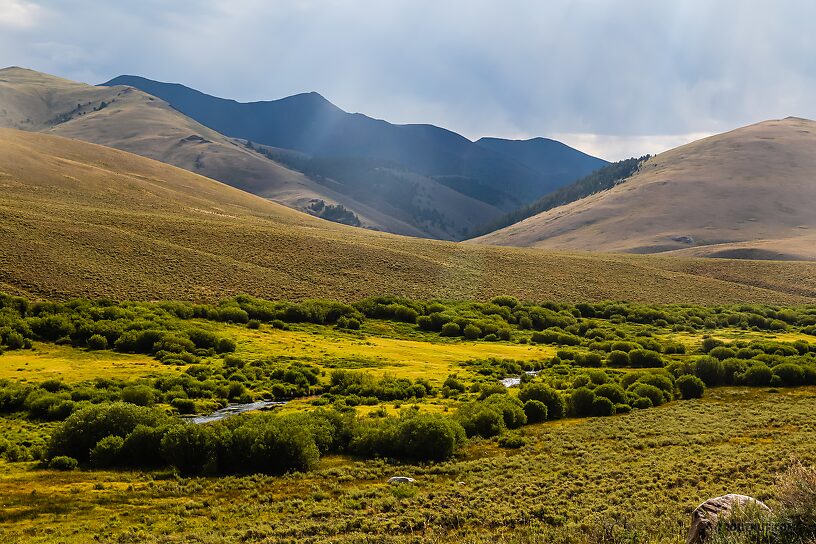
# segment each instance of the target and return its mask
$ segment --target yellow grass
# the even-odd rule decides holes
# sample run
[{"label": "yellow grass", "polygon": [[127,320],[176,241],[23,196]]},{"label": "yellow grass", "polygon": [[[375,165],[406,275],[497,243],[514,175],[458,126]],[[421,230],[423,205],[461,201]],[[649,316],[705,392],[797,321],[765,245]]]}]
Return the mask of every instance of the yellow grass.
[{"label": "yellow grass", "polygon": [[391,374],[398,377],[427,378],[433,381],[443,381],[449,374],[464,371],[460,364],[470,360],[495,357],[531,361],[551,358],[557,350],[551,346],[526,345],[497,342],[474,342],[461,340],[439,341],[426,341],[392,338],[336,332],[326,327],[312,327],[308,330],[284,331],[265,327],[261,330],[253,330],[229,325],[225,332],[237,339],[238,344],[237,355],[251,357],[290,357],[331,367],[335,363],[338,368],[363,368]]},{"label": "yellow grass", "polygon": [[138,355],[124,354],[111,351],[89,351],[76,349],[69,346],[61,346],[45,343],[35,342],[32,350],[9,351],[0,356],[0,379],[28,380],[37,382],[52,378],[58,378],[67,383],[76,383],[100,377],[130,379],[167,372],[176,372],[178,367],[167,366],[147,355]]}]

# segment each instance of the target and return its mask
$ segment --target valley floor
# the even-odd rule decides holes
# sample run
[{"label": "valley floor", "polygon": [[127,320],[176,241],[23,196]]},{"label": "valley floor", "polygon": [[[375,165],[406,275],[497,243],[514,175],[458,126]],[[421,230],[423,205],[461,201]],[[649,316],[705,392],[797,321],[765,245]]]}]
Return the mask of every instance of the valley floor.
[{"label": "valley floor", "polygon": [[[315,472],[278,477],[178,478],[166,472],[54,471],[36,469],[32,463],[0,463],[0,536],[4,542],[343,542],[541,542],[582,542],[581,537],[606,527],[641,535],[637,542],[680,543],[692,509],[708,497],[734,492],[769,499],[775,476],[794,459],[816,464],[816,426],[811,415],[816,412],[816,387],[777,391],[725,387],[711,391],[705,398],[607,418],[562,421],[526,426],[523,433],[532,441],[520,450],[507,452],[486,441],[475,441],[456,460],[434,465],[390,465],[381,461],[362,462],[339,456],[326,457]],[[418,479],[412,488],[388,486],[387,477],[404,474]]]}]

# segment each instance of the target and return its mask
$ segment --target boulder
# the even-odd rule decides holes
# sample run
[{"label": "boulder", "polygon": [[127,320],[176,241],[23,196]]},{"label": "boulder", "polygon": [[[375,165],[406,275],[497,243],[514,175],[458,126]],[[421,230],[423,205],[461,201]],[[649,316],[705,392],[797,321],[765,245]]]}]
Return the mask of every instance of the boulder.
[{"label": "boulder", "polygon": [[755,522],[759,518],[764,517],[771,513],[767,505],[756,499],[748,496],[736,494],[728,494],[723,496],[709,499],[696,508],[692,514],[692,522],[688,537],[687,544],[703,544],[709,540],[712,535],[716,533],[718,525],[722,523],[733,524],[733,528],[737,530],[747,522]]},{"label": "boulder", "polygon": [[407,483],[414,483],[415,479],[409,477],[401,476],[395,476],[388,479],[388,483],[390,484]]}]

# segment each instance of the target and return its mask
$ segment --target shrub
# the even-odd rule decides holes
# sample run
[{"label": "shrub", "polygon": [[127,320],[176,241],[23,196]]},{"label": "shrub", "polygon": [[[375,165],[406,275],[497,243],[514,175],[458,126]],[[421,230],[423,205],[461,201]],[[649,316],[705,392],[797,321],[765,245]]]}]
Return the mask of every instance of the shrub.
[{"label": "shrub", "polygon": [[629,354],[627,352],[619,350],[614,350],[609,353],[607,360],[607,365],[614,367],[624,367],[630,364]]},{"label": "shrub", "polygon": [[532,399],[534,400],[529,400],[524,403],[523,407],[528,423],[536,423],[546,421],[548,414],[547,406],[542,401]]},{"label": "shrub", "polygon": [[608,383],[607,384],[603,384],[594,389],[594,392],[597,397],[603,397],[609,399],[613,404],[626,403],[626,395],[624,390],[620,385]]},{"label": "shrub", "polygon": [[216,447],[216,436],[213,425],[206,425],[183,424],[170,428],[161,441],[161,449],[163,458],[170,464],[174,466],[183,474],[187,475],[205,473],[213,473],[217,471]]},{"label": "shrub", "polygon": [[704,353],[708,353],[712,350],[717,347],[723,346],[725,342],[712,338],[705,338],[702,343],[701,349]]},{"label": "shrub", "polygon": [[236,344],[234,340],[227,338],[222,338],[217,341],[215,348],[218,353],[225,353],[234,352],[236,348]]},{"label": "shrub", "polygon": [[772,370],[765,363],[755,363],[749,367],[742,375],[742,381],[747,385],[751,385],[755,387],[762,387],[768,385],[770,385],[774,375]]},{"label": "shrub", "polygon": [[399,452],[402,457],[420,460],[443,460],[452,456],[456,449],[465,441],[465,431],[460,424],[448,417],[431,414],[421,414],[406,419],[400,423],[397,434]]},{"label": "shrub", "polygon": [[48,458],[63,455],[71,456],[82,462],[89,460],[90,451],[101,439],[110,435],[124,437],[131,433],[136,426],[140,424],[150,427],[155,427],[167,421],[166,416],[160,412],[149,408],[123,403],[112,403],[89,406],[71,414],[52,434],[48,447]]},{"label": "shrub", "polygon": [[517,449],[523,447],[527,443],[526,439],[522,436],[516,433],[505,433],[499,437],[497,442],[499,447],[509,449]]},{"label": "shrub", "polygon": [[613,402],[606,397],[602,397],[596,396],[592,403],[591,412],[593,416],[610,416],[615,414],[615,406]]},{"label": "shrub", "polygon": [[736,357],[737,352],[730,348],[723,346],[719,346],[712,349],[708,352],[709,355],[716,358],[720,360],[724,360],[729,358]]},{"label": "shrub", "polygon": [[779,377],[782,385],[787,386],[796,386],[804,384],[804,372],[801,366],[793,363],[784,363],[775,366],[771,369],[774,375]]},{"label": "shrub", "polygon": [[493,408],[478,402],[473,402],[460,407],[456,414],[456,419],[464,429],[467,436],[479,436],[487,438],[498,435],[504,431],[506,427],[503,414]]},{"label": "shrub", "polygon": [[75,458],[67,456],[55,456],[49,461],[48,466],[50,469],[64,471],[70,471],[74,470],[78,468],[78,462]]},{"label": "shrub", "polygon": [[459,336],[461,332],[460,326],[454,322],[448,322],[442,326],[441,335],[450,337]]},{"label": "shrub", "polygon": [[116,466],[121,463],[121,456],[124,440],[121,436],[107,436],[99,441],[90,452],[90,459],[91,465],[97,468],[104,468]]},{"label": "shrub", "polygon": [[[643,383],[634,383],[629,390],[638,398],[648,398],[652,406],[658,406],[662,404],[664,400],[664,395],[662,390],[652,385]],[[638,407],[634,403],[633,406]]]},{"label": "shrub", "polygon": [[696,361],[694,371],[696,376],[700,378],[707,386],[711,387],[721,385],[725,377],[725,370],[722,361],[713,357],[708,356],[701,357]]},{"label": "shrub", "polygon": [[247,323],[247,327],[250,329],[256,329],[254,330],[260,329],[261,325],[261,321],[256,319],[250,319]]},{"label": "shrub", "polygon": [[94,334],[88,339],[87,343],[88,349],[93,350],[104,350],[108,349],[108,341],[106,337],[99,334]]},{"label": "shrub", "polygon": [[630,364],[634,367],[641,368],[649,368],[662,367],[664,366],[664,362],[659,353],[653,350],[637,349],[629,353]]},{"label": "shrub", "polygon": [[654,406],[652,402],[649,398],[645,397],[640,397],[635,399],[632,403],[631,407],[638,409],[646,409],[651,408]]},{"label": "shrub", "polygon": [[681,397],[684,399],[700,398],[703,396],[705,389],[705,384],[700,378],[690,375],[683,375],[676,380],[675,384],[680,393]]},{"label": "shrub", "polygon": [[462,331],[465,338],[470,340],[474,340],[479,338],[481,334],[481,329],[473,324],[467,324]]},{"label": "shrub", "polygon": [[484,405],[493,409],[501,413],[504,420],[505,426],[509,429],[515,429],[527,423],[527,418],[523,408],[523,403],[519,399],[506,394],[494,394],[483,401]]},{"label": "shrub", "polygon": [[463,393],[466,389],[465,385],[454,376],[448,376],[448,377],[443,384],[443,387],[446,387],[451,390],[459,393]]},{"label": "shrub", "polygon": [[559,419],[565,417],[566,413],[566,403],[560,394],[555,390],[545,384],[539,382],[535,382],[523,386],[519,392],[518,399],[524,402],[531,400],[538,400],[546,405],[548,414],[548,419]]},{"label": "shrub", "polygon": [[152,406],[155,402],[155,395],[153,389],[146,385],[135,385],[126,387],[122,390],[121,395],[122,401],[139,406]]},{"label": "shrub", "polygon": [[195,403],[192,399],[184,398],[173,398],[170,403],[180,414],[191,414],[195,413],[196,409]]},{"label": "shrub", "polygon": [[580,387],[572,391],[569,402],[570,406],[570,411],[573,416],[580,417],[585,417],[592,414],[593,407],[593,403],[595,399],[595,395],[593,391],[585,387]]}]

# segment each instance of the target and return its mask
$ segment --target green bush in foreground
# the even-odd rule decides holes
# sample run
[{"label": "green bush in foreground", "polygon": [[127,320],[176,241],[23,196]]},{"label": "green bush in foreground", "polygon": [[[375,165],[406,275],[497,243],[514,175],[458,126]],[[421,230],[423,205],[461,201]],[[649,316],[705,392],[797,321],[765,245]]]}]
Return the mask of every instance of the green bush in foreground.
[{"label": "green bush in foreground", "polygon": [[697,377],[692,375],[683,375],[676,380],[675,384],[680,393],[681,397],[684,399],[701,398],[705,391],[705,385],[703,381]]}]

